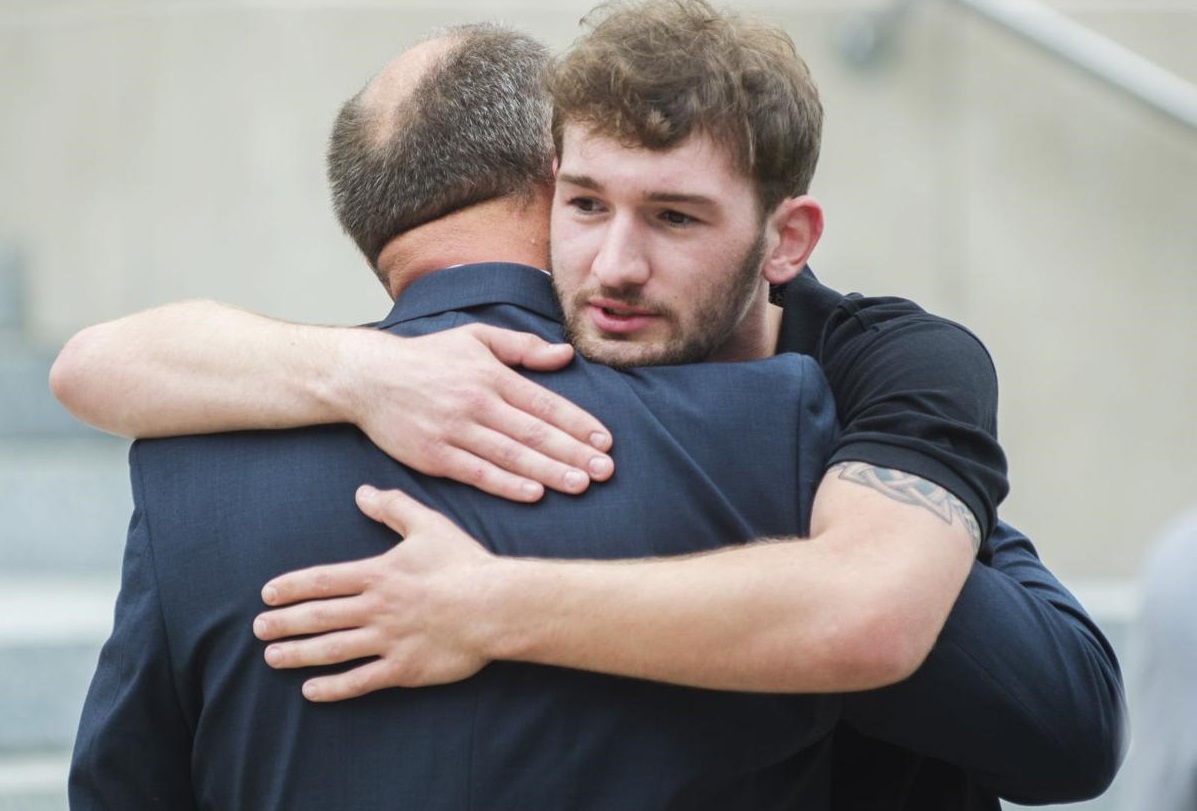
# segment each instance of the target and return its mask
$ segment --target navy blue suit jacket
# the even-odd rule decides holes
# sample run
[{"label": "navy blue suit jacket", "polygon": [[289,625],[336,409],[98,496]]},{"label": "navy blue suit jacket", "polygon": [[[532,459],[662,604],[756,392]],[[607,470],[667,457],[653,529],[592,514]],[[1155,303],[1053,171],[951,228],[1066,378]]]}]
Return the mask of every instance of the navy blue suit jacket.
[{"label": "navy blue suit jacket", "polygon": [[990,567],[976,562],[929,657],[910,679],[886,688],[846,695],[834,759],[833,808],[854,811],[1000,811],[1000,798],[1031,805],[1076,801],[1103,793],[1116,774],[1126,748],[1125,703],[1117,660],[1108,641],[1074,596],[1045,568],[1027,537],[1000,520],[989,540],[994,553]]},{"label": "navy blue suit jacket", "polygon": [[1113,780],[1125,751],[1125,704],[1118,660],[1100,629],[1063,585],[1042,565],[1029,539],[996,518],[996,508],[1007,491],[1004,456],[996,440],[997,379],[987,352],[972,333],[901,298],[845,296],[819,282],[808,268],[784,289],[785,310],[778,350],[807,353],[820,363],[834,392],[843,430],[831,460],[852,459],[904,470],[940,484],[965,501],[984,526],[996,525],[981,552],[990,566],[976,561],[929,658],[909,680],[883,689],[845,696],[843,718],[835,734],[833,807],[845,811],[999,811],[999,797],[1027,804],[1076,801],[1101,793]]},{"label": "navy blue suit jacket", "polygon": [[[380,554],[396,541],[392,532],[358,513],[352,495],[360,483],[399,488],[446,514],[497,554],[581,558],[618,558],[695,552],[729,541],[806,532],[810,505],[834,431],[834,408],[821,373],[811,360],[793,355],[750,364],[709,364],[618,372],[580,360],[541,381],[599,417],[617,436],[615,478],[576,498],[550,493],[536,506],[502,501],[460,484],[420,475],[392,461],[349,425],[139,441],[130,452],[135,505],[114,625],[86,701],[71,771],[70,790],[73,808],[284,809],[751,809],[827,807],[831,734],[841,703],[831,696],[790,697],[704,691],[555,668],[499,662],[461,683],[415,690],[389,690],[330,706],[307,703],[299,691],[311,671],[272,671],[251,631],[262,585],[271,577],[301,567]],[[527,267],[494,264],[441,270],[412,284],[380,327],[401,335],[421,334],[479,321],[561,340],[557,309],[546,275]]]}]

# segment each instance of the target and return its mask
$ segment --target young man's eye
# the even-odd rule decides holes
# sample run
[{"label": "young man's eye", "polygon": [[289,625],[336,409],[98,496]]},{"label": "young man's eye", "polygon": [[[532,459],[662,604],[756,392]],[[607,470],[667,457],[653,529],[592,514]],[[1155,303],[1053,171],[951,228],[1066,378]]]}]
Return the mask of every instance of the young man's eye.
[{"label": "young man's eye", "polygon": [[670,225],[677,226],[682,226],[689,225],[697,221],[696,219],[686,214],[672,210],[666,210],[661,213],[661,219]]},{"label": "young man's eye", "polygon": [[582,197],[575,197],[568,200],[568,205],[578,211],[585,213],[590,213],[596,211],[598,207],[596,202],[592,198]]}]

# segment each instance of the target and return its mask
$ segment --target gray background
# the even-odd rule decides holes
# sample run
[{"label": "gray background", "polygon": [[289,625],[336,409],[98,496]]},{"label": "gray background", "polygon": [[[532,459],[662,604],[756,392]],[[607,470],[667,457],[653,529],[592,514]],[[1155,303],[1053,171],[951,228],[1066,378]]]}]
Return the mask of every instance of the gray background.
[{"label": "gray background", "polygon": [[[60,808],[63,760],[98,643],[107,631],[128,507],[123,442],[74,426],[45,392],[47,362],[72,332],[89,323],[186,296],[216,298],[287,319],[354,324],[380,317],[389,302],[332,219],[324,188],[322,154],[336,106],[388,59],[434,25],[490,19],[513,23],[560,47],[569,43],[589,2],[399,2],[0,0],[0,516],[0,808]],[[1197,391],[1197,317],[1197,136],[944,0],[915,1],[887,57],[861,68],[845,58],[843,43],[856,18],[884,2],[738,3],[738,7],[784,24],[813,69],[828,110],[823,157],[813,191],[826,207],[828,229],[812,263],[836,288],[905,295],[971,326],[990,347],[1002,380],[1001,429],[1014,487],[1002,515],[1034,536],[1047,563],[1078,591],[1123,645],[1137,601],[1136,576],[1145,547],[1168,519],[1197,501],[1191,404]],[[1077,0],[1049,5],[1187,79],[1197,82],[1197,1]]]}]

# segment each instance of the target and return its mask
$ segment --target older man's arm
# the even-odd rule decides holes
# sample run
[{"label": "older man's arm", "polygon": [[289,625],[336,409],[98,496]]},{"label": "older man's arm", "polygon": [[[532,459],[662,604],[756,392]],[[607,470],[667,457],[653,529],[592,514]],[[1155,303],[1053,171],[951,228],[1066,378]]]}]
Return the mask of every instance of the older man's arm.
[{"label": "older man's arm", "polygon": [[708,688],[779,692],[817,692],[868,689],[909,677],[930,650],[974,557],[976,528],[959,503],[932,484],[871,466],[846,464],[830,470],[815,498],[811,538],[766,541],[683,558],[612,562],[555,561],[493,557],[443,517],[399,493],[366,493],[358,500],[364,512],[404,535],[404,540],[380,558],[290,573],[267,584],[263,598],[275,607],[312,599],[259,616],[254,632],[266,641],[313,633],[321,636],[270,644],[265,658],[274,667],[300,667],[376,656],[380,659],[341,674],[310,679],[304,693],[314,700],[338,700],[389,686],[417,686],[465,678],[493,659],[508,659],[562,666]]},{"label": "older man's arm", "polygon": [[1002,522],[989,539],[994,551],[993,568],[976,563],[929,658],[910,679],[886,688],[845,697],[844,720],[866,735],[957,765],[1006,799],[1022,803],[1074,802],[1101,794],[1117,773],[1127,747],[1126,707],[1119,665],[1110,645],[1098,627],[1066,588],[1041,563],[1029,539]]}]

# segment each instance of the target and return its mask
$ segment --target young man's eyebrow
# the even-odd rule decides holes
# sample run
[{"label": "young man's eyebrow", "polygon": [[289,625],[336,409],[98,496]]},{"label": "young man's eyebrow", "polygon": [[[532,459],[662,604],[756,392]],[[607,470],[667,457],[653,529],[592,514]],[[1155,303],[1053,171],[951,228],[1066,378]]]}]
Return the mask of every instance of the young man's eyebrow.
[{"label": "young man's eyebrow", "polygon": [[596,191],[602,191],[602,185],[593,178],[587,175],[582,175],[566,173],[560,173],[557,178],[557,182],[563,182],[589,189]]},{"label": "young man's eyebrow", "polygon": [[[710,206],[715,204],[715,200],[705,195],[663,191],[650,193],[644,197],[647,201],[661,203],[682,203],[695,205]],[[591,176],[582,174],[563,173],[558,175],[558,183],[564,183],[599,192],[604,190],[603,185]]]},{"label": "young man's eyebrow", "polygon": [[646,199],[653,202],[670,203],[681,203],[707,206],[714,205],[715,201],[709,196],[697,194],[691,194],[672,192],[657,192],[648,194]]}]

